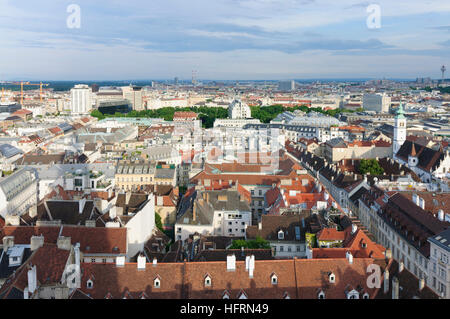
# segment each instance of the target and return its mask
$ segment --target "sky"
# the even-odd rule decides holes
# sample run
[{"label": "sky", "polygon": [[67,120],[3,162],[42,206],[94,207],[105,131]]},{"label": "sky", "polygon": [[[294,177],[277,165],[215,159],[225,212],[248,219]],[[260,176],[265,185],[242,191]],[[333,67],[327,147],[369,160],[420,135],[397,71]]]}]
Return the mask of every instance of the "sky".
[{"label": "sky", "polygon": [[372,78],[414,79],[418,77],[441,78],[440,67],[445,64],[450,71],[450,0],[385,0],[371,1],[349,0],[124,0],[0,0],[0,80],[117,80],[174,79],[188,80],[196,69],[198,79],[223,80],[262,80]]}]

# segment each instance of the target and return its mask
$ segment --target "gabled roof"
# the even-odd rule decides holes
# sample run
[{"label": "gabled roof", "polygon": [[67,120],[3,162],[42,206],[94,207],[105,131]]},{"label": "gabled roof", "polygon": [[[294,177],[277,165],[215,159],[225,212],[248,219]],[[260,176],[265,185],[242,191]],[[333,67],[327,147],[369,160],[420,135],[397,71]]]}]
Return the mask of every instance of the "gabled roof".
[{"label": "gabled roof", "polygon": [[416,153],[415,157],[419,158],[417,166],[423,170],[429,172],[431,172],[438,168],[440,164],[444,159],[446,154],[441,151],[436,150],[420,145],[408,140],[406,140],[403,144],[399,150],[396,155],[398,157],[408,163],[408,158],[411,154]]},{"label": "gabled roof", "polygon": [[14,236],[14,240],[15,244],[30,244],[32,236],[44,236],[45,243],[56,244],[59,236],[71,237],[71,244],[80,243],[80,250],[86,254],[125,254],[127,251],[127,228],[86,227],[84,226],[46,226],[42,227],[36,226],[5,226],[0,232],[0,238],[7,236]]},{"label": "gabled roof", "polygon": [[32,266],[36,266],[36,270],[38,286],[52,283],[55,284],[60,282],[71,251],[58,249],[55,244],[46,244],[35,251],[27,261],[16,271],[15,275],[10,277],[0,289],[0,299],[7,299],[10,293],[14,293],[14,288],[22,292],[22,299],[24,290],[28,285],[28,269]]}]

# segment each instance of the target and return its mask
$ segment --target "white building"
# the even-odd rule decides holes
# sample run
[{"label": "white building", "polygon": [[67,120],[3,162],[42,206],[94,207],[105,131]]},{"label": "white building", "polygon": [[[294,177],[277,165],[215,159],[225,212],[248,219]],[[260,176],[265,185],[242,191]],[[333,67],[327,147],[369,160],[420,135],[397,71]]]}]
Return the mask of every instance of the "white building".
[{"label": "white building", "polygon": [[396,154],[399,150],[405,141],[406,139],[406,117],[405,119],[403,108],[401,102],[395,118],[394,131],[393,151],[394,157],[395,158],[396,158]]},{"label": "white building", "polygon": [[5,178],[0,180],[0,214],[4,219],[6,215],[21,215],[28,212],[29,208],[37,204],[38,196],[38,180],[36,171],[31,168],[22,168],[20,170]]},{"label": "white building", "polygon": [[251,111],[249,106],[238,99],[235,99],[229,106],[228,110],[228,114],[230,119],[247,119],[251,118]]},{"label": "white building", "polygon": [[376,94],[364,94],[363,97],[363,106],[364,110],[370,111],[374,111],[378,113],[385,113],[389,112],[390,102],[391,104],[391,98],[384,93],[382,94],[378,93]]},{"label": "white building", "polygon": [[449,260],[450,256],[450,229],[449,229],[432,237],[428,239],[430,246],[430,266],[429,275],[431,283],[431,287],[437,292],[445,299],[450,299],[450,264]]},{"label": "white building", "polygon": [[71,91],[71,113],[76,114],[86,114],[90,112],[92,108],[92,97],[91,99],[92,92],[91,87],[90,89],[88,85],[80,84],[74,87]]}]

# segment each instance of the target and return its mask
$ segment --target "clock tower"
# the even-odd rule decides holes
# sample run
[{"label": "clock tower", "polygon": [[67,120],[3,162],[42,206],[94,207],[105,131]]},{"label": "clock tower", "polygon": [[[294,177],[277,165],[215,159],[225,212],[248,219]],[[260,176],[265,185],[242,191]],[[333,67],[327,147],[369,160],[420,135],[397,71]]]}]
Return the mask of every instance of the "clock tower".
[{"label": "clock tower", "polygon": [[393,151],[394,159],[396,156],[396,154],[399,150],[405,141],[406,139],[406,120],[401,102],[400,101],[400,105],[397,111],[395,119],[394,132]]}]

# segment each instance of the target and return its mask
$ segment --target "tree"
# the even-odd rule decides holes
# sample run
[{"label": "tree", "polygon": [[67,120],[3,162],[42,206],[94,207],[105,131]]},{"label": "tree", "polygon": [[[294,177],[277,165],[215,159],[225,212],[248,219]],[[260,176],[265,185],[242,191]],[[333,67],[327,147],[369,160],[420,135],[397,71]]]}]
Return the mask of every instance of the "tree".
[{"label": "tree", "polygon": [[243,248],[252,249],[269,249],[271,248],[269,242],[265,240],[262,237],[258,236],[253,240],[233,240],[232,244],[230,248],[231,249],[239,249]]},{"label": "tree", "polygon": [[379,162],[374,159],[368,159],[370,160],[363,159],[360,161],[359,170],[360,174],[365,174],[370,173],[370,175],[380,175],[384,173],[384,169],[380,166]]},{"label": "tree", "polygon": [[163,226],[162,225],[161,216],[157,213],[155,211],[155,224],[158,229],[163,232],[164,232]]}]

